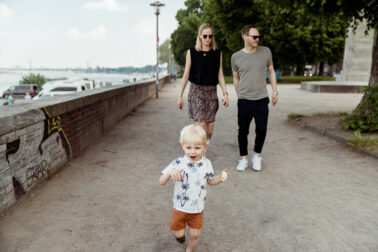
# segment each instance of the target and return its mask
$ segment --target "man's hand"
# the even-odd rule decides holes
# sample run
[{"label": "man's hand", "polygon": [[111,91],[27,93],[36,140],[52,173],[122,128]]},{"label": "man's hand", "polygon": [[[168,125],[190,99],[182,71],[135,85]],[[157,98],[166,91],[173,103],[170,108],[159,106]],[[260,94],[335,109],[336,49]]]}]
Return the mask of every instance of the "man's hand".
[{"label": "man's hand", "polygon": [[273,106],[277,104],[278,102],[278,95],[277,94],[273,94],[272,96],[272,100]]}]

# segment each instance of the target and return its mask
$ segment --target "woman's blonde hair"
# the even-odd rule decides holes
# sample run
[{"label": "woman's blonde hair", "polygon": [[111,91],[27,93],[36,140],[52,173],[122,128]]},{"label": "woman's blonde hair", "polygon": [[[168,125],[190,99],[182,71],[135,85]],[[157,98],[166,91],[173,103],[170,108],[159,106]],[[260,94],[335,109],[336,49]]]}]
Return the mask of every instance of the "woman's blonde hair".
[{"label": "woman's blonde hair", "polygon": [[216,50],[216,45],[214,33],[214,30],[211,24],[205,23],[200,26],[199,31],[197,37],[195,48],[197,51],[201,51],[202,47],[202,42],[201,37],[200,39],[202,33],[204,29],[211,28],[212,32],[213,32],[213,36],[211,40],[210,49]]},{"label": "woman's blonde hair", "polygon": [[186,126],[181,130],[180,137],[180,142],[181,144],[188,143],[192,143],[206,145],[209,143],[206,132],[202,127],[194,124],[191,124]]}]

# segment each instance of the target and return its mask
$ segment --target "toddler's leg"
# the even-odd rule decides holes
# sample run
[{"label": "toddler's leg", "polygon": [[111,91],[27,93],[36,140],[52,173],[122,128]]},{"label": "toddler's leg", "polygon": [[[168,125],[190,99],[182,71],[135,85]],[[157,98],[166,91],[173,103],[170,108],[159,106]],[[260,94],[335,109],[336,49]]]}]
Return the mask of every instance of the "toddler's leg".
[{"label": "toddler's leg", "polygon": [[181,229],[183,230],[173,231],[175,237],[178,243],[179,242],[181,244],[185,242],[185,229]]},{"label": "toddler's leg", "polygon": [[186,252],[193,252],[196,247],[198,243],[200,235],[201,229],[199,229],[189,228],[189,241],[186,250]]}]

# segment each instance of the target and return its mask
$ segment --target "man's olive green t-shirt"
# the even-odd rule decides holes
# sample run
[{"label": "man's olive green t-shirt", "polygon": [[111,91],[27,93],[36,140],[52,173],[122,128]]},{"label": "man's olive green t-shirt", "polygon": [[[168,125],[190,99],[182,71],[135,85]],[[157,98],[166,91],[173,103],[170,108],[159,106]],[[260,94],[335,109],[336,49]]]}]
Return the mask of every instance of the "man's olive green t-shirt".
[{"label": "man's olive green t-shirt", "polygon": [[255,52],[251,53],[246,53],[242,49],[236,52],[232,55],[231,60],[232,70],[239,73],[240,78],[238,88],[238,99],[257,100],[262,99],[268,97],[268,94],[266,86],[266,74],[267,68],[273,64],[271,51],[268,47],[258,46]]}]

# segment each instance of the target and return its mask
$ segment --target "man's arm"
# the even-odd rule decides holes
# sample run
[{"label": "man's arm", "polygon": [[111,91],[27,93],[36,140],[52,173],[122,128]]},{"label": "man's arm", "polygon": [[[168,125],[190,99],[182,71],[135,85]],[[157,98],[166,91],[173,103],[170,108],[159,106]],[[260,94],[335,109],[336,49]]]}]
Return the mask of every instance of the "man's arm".
[{"label": "man's arm", "polygon": [[236,93],[237,95],[238,93],[238,89],[240,77],[238,72],[234,72],[233,70],[233,80],[234,86]]},{"label": "man's arm", "polygon": [[278,100],[278,94],[276,78],[275,71],[273,65],[270,65],[268,68],[269,80],[273,91],[272,100],[273,105],[277,104]]}]

